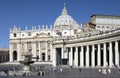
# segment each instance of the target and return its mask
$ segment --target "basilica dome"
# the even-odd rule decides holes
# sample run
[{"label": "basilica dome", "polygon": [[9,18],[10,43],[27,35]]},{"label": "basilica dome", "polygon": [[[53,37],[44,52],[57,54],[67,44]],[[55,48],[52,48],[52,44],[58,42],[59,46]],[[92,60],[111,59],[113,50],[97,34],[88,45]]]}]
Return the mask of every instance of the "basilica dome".
[{"label": "basilica dome", "polygon": [[64,5],[63,11],[62,9],[62,14],[55,20],[54,24],[54,28],[57,29],[76,29],[80,28],[80,26],[69,14],[68,16],[67,9]]}]

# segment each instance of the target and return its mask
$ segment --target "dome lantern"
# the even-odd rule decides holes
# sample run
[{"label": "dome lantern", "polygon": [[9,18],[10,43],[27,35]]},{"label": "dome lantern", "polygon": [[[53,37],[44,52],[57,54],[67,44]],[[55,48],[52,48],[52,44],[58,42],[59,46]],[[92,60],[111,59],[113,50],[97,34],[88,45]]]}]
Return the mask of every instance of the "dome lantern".
[{"label": "dome lantern", "polygon": [[64,3],[64,7],[62,11],[62,15],[67,15],[67,9],[65,4]]}]

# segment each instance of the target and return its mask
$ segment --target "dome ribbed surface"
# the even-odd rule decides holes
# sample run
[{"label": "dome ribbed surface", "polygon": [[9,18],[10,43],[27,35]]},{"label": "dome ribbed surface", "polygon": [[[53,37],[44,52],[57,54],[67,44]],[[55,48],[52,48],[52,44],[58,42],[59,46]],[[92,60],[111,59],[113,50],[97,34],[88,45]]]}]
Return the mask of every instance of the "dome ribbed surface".
[{"label": "dome ribbed surface", "polygon": [[64,26],[71,27],[70,29],[73,28],[71,29],[80,27],[78,23],[69,15],[68,16],[67,9],[64,5],[63,11],[62,9],[62,14],[55,20],[54,24],[54,28],[59,27],[60,26],[61,27],[63,26],[66,27]]}]

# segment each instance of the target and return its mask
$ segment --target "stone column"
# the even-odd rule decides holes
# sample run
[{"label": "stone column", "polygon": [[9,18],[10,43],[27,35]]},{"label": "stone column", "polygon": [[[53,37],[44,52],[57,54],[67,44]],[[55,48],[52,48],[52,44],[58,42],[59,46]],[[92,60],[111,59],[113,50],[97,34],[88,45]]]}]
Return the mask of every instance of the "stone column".
[{"label": "stone column", "polygon": [[89,67],[89,46],[87,44],[86,56],[86,67]]},{"label": "stone column", "polygon": [[69,60],[70,58],[69,62],[70,64],[68,65],[72,66],[73,64],[73,47],[70,48],[70,51]]},{"label": "stone column", "polygon": [[33,57],[36,57],[36,43],[34,42],[33,41],[32,48],[33,46],[32,51]]},{"label": "stone column", "polygon": [[67,59],[68,57],[68,47],[66,47],[66,49],[64,51],[64,58]]},{"label": "stone column", "polygon": [[118,45],[118,41],[116,41],[115,44],[115,65],[119,66],[119,56]]},{"label": "stone column", "polygon": [[[24,53],[23,51],[22,55],[26,52],[28,51],[27,41],[26,43],[25,41],[24,48]],[[24,56],[22,56],[22,59],[24,59]]]},{"label": "stone column", "polygon": [[18,48],[17,53],[18,54],[17,57],[17,61],[20,61],[21,59],[21,48],[20,43],[18,43],[17,48]]},{"label": "stone column", "polygon": [[83,46],[81,46],[80,58],[80,66],[83,67],[84,67],[84,52],[83,54],[84,50],[83,52]]},{"label": "stone column", "polygon": [[53,55],[52,49],[52,47],[53,49],[52,44],[50,44],[50,61],[54,60],[52,59]]},{"label": "stone column", "polygon": [[8,61],[13,62],[13,52],[12,47],[13,49],[12,44],[10,44],[10,55],[9,56],[10,60]]},{"label": "stone column", "polygon": [[78,47],[76,47],[75,54],[75,66],[78,67]]},{"label": "stone column", "polygon": [[64,48],[62,46],[61,51],[61,57],[63,60],[64,56]]},{"label": "stone column", "polygon": [[103,60],[104,58],[103,62],[103,66],[106,67],[107,65],[107,59],[105,58],[107,58],[106,54],[107,56],[106,51],[106,43],[104,43],[103,54]]},{"label": "stone column", "polygon": [[70,54],[70,48],[69,46],[68,55],[69,56],[68,58],[69,62],[68,60],[68,65],[70,66],[71,55]]},{"label": "stone column", "polygon": [[100,44],[98,44],[98,54],[97,52],[98,60],[98,64],[97,62],[98,66],[101,66],[101,54],[100,49],[101,51],[100,46]]},{"label": "stone column", "polygon": [[39,41],[39,60],[40,62],[42,57],[41,56],[41,46],[40,48],[41,44]]},{"label": "stone column", "polygon": [[25,52],[28,50],[27,43],[26,41],[25,46]]},{"label": "stone column", "polygon": [[92,67],[95,67],[95,45],[92,45],[92,57],[91,55],[92,59]]},{"label": "stone column", "polygon": [[46,40],[46,48],[45,57],[45,61],[48,61],[48,44]]},{"label": "stone column", "polygon": [[112,46],[112,42],[110,42],[109,45],[109,66],[112,67],[113,65],[113,59]]},{"label": "stone column", "polygon": [[[36,57],[36,42],[33,42],[32,47],[32,51],[33,57]],[[32,59],[35,61],[36,61],[36,59]]]},{"label": "stone column", "polygon": [[[81,66],[81,52],[80,50],[79,53],[79,61],[80,65],[78,66]],[[80,49],[81,50],[81,47],[79,47]]]},{"label": "stone column", "polygon": [[53,62],[53,66],[56,66],[56,48],[53,48],[53,58],[52,56]]}]

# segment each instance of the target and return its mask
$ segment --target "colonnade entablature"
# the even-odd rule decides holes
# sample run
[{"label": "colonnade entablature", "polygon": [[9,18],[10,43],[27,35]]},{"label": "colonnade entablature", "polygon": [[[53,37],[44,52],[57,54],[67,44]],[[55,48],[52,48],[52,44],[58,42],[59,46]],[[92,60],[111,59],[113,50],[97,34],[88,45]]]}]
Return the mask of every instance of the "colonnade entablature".
[{"label": "colonnade entablature", "polygon": [[[85,44],[88,44],[92,42],[92,44],[97,44],[96,43],[98,44],[110,42],[114,41],[118,41],[120,37],[120,30],[115,30],[117,31],[112,31],[108,33],[105,34],[104,32],[104,34],[87,37],[81,38],[77,38],[71,39],[73,38],[65,39],[53,40],[53,45],[60,45],[64,43],[65,43],[67,47],[67,45],[73,45],[71,44],[76,45],[80,43],[81,43],[82,46],[85,41]],[[93,43],[93,42],[94,42],[95,43]]]}]

